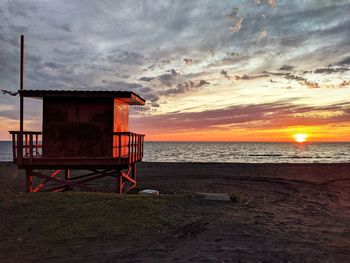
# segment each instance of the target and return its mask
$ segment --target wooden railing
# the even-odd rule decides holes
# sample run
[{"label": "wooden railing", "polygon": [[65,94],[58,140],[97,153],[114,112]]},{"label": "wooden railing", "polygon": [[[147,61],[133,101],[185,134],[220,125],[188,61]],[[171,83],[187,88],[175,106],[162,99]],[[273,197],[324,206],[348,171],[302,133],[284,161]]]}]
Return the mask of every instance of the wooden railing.
[{"label": "wooden railing", "polygon": [[143,156],[144,144],[144,136],[146,136],[142,134],[138,134],[131,132],[116,132],[114,133],[113,134],[113,158],[127,158],[129,159],[129,163],[133,163],[141,160]]},{"label": "wooden railing", "polygon": [[18,131],[12,131],[8,132],[12,135],[12,144],[13,160],[17,163],[18,159],[24,158],[28,158],[31,160],[35,157],[40,156],[42,153],[42,143],[41,145],[42,137],[42,132],[32,131],[23,131],[22,136],[22,138],[20,138],[20,132]]},{"label": "wooden railing", "polygon": [[[38,158],[42,159],[42,132],[32,131],[23,131],[21,139],[19,131],[11,131],[9,132],[12,136],[12,141],[13,159],[15,163],[21,163],[23,159],[29,160],[30,163],[32,163],[34,158]],[[112,134],[113,138],[113,152],[111,158],[115,159],[118,158],[127,158],[129,163],[133,163],[142,160],[144,147],[144,135],[130,132],[115,132]]]}]

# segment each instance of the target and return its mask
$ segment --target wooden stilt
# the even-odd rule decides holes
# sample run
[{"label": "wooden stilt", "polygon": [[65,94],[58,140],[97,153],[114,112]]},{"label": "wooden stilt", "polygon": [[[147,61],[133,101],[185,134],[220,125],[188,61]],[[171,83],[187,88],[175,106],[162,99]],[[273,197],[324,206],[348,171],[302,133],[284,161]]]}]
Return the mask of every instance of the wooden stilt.
[{"label": "wooden stilt", "polygon": [[32,170],[28,169],[26,169],[26,192],[33,192],[33,179]]},{"label": "wooden stilt", "polygon": [[136,163],[133,163],[132,165],[131,178],[135,181],[134,186],[135,188],[136,184]]},{"label": "wooden stilt", "polygon": [[[46,179],[40,183],[37,187],[33,189],[33,192],[37,192],[44,187],[45,187],[46,183],[50,182],[48,181],[50,180]],[[50,177],[55,177],[60,174],[61,170],[59,169],[57,170],[50,175]]]},{"label": "wooden stilt", "polygon": [[122,191],[123,185],[123,178],[121,174],[122,173],[118,171],[118,174],[116,176],[116,193],[122,194],[124,192]]},{"label": "wooden stilt", "polygon": [[67,181],[71,179],[71,170],[67,169],[65,169],[65,180]]},{"label": "wooden stilt", "polygon": [[[65,169],[65,181],[68,183],[70,181],[71,177],[71,170],[67,169]],[[67,190],[71,190],[71,187],[68,185],[66,185],[65,189]]]},{"label": "wooden stilt", "polygon": [[[119,173],[117,176],[117,187],[116,192],[121,193],[119,194],[126,193],[127,193],[132,189],[136,187],[136,163],[131,163],[133,164],[130,164],[127,171],[125,173],[123,170],[119,172]],[[125,185],[125,189],[124,187]]]},{"label": "wooden stilt", "polygon": [[122,194],[123,194],[123,189],[124,185],[123,178],[122,176],[119,176],[119,193]]}]

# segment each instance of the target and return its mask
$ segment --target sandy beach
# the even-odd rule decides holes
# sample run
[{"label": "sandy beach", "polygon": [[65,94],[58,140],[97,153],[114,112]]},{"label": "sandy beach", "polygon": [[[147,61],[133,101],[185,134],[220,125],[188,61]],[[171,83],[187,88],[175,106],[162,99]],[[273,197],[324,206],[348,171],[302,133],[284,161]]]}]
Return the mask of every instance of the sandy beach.
[{"label": "sandy beach", "polygon": [[[73,236],[74,230],[66,232],[69,238],[54,237],[60,228],[64,228],[67,222],[72,223],[75,212],[84,223],[84,213],[89,213],[92,221],[95,211],[84,211],[85,206],[94,207],[98,211],[106,202],[111,206],[110,200],[114,194],[101,194],[95,198],[92,192],[80,198],[79,193],[35,194],[22,194],[24,188],[23,173],[10,163],[0,163],[1,212],[0,262],[75,262],[79,261],[94,262],[347,262],[350,257],[350,164],[241,164],[199,163],[142,163],[138,165],[138,188],[158,189],[163,196],[149,198],[145,201],[137,199],[130,201],[130,206],[127,199],[121,199],[117,205],[123,208],[108,223],[112,222],[110,229],[123,223],[123,216],[134,223],[121,234],[118,229],[102,232],[105,227],[104,219],[99,217],[92,225],[96,227]],[[35,215],[42,214],[44,210],[57,215],[60,219],[54,224],[47,227],[52,231],[52,239],[46,238],[40,230],[40,224],[36,222]],[[206,201],[195,197],[194,192],[217,192],[238,196],[235,202]],[[113,181],[101,181],[101,188],[108,192],[113,191]],[[84,202],[78,208],[74,205],[83,197]],[[58,204],[45,200],[55,200]],[[23,215],[18,207],[23,207]],[[75,207],[76,211],[66,211]],[[64,198],[69,202],[62,204]],[[95,235],[87,236],[89,231]],[[26,224],[26,230],[20,227]],[[99,236],[97,229],[102,229]],[[74,200],[71,206],[69,200]],[[143,220],[146,225],[140,225]]]}]

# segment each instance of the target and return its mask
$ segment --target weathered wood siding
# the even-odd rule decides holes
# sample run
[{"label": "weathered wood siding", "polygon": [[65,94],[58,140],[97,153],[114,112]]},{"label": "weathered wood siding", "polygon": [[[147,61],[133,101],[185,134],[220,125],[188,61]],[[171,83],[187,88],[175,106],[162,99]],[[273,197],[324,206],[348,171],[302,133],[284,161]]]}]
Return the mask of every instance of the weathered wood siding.
[{"label": "weathered wood siding", "polygon": [[113,121],[114,117],[114,100],[110,98],[53,98],[45,97],[43,103],[43,157],[53,157],[57,158],[68,157],[112,157],[113,136],[111,135],[114,129]]}]

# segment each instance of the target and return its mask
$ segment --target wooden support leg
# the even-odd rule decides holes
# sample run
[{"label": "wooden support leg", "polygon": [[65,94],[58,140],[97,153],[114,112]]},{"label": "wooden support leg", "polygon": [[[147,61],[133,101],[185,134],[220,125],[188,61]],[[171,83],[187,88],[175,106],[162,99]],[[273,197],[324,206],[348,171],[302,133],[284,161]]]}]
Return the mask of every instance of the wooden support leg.
[{"label": "wooden support leg", "polygon": [[117,184],[117,193],[119,188],[119,193],[126,193],[130,191],[132,189],[136,187],[136,163],[132,163],[134,164],[130,164],[127,171],[125,173],[122,169],[117,176],[118,183]]},{"label": "wooden support leg", "polygon": [[[71,170],[67,169],[65,169],[65,181],[68,182],[70,181],[71,177]],[[68,185],[66,185],[65,189],[68,190],[69,190],[72,188]]]},{"label": "wooden support leg", "polygon": [[117,176],[116,177],[116,193],[122,194],[123,192],[123,175],[122,177],[121,172],[118,172]]},{"label": "wooden support leg", "polygon": [[26,192],[33,192],[33,179],[32,170],[28,169],[27,168],[25,172],[26,174]]},{"label": "wooden support leg", "polygon": [[67,181],[71,179],[71,170],[67,169],[65,169],[65,180]]},{"label": "wooden support leg", "polygon": [[131,177],[135,182],[133,186],[134,187],[136,187],[136,163],[133,163],[132,166]]}]

